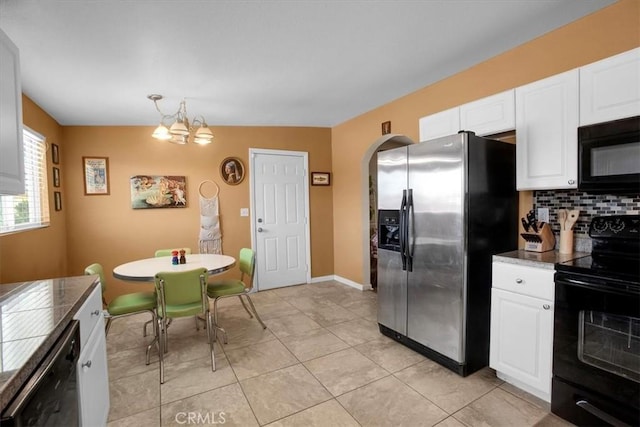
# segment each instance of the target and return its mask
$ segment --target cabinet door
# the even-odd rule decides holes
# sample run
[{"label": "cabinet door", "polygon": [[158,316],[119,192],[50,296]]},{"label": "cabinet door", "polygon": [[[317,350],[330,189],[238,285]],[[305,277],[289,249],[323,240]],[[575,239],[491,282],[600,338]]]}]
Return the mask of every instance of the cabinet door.
[{"label": "cabinet door", "polygon": [[25,193],[23,150],[22,117],[22,97],[20,81],[19,53],[17,48],[1,29],[0,32],[0,84],[0,194],[8,194],[17,195]]},{"label": "cabinet door", "polygon": [[517,190],[566,189],[577,188],[577,138],[578,116],[578,70],[575,69],[516,89],[516,146]]},{"label": "cabinet door", "polygon": [[529,390],[540,397],[548,399],[551,390],[553,331],[553,314],[552,303],[548,301],[492,288],[491,317],[490,362],[490,367],[519,381],[535,390]]},{"label": "cabinet door", "polygon": [[109,387],[105,332],[100,322],[93,330],[85,348],[81,352],[80,358],[77,365],[77,375],[79,391],[79,405],[81,421],[81,426],[102,426],[106,425],[109,411]]},{"label": "cabinet door", "polygon": [[580,125],[586,125],[640,115],[640,47],[632,50],[588,65],[580,68]]},{"label": "cabinet door", "polygon": [[460,124],[460,113],[459,106],[451,109],[447,110],[419,119],[419,133],[420,141],[425,141],[455,134],[461,129]]},{"label": "cabinet door", "polygon": [[460,119],[461,129],[475,132],[479,136],[488,135],[515,129],[515,92],[513,89],[460,106]]}]

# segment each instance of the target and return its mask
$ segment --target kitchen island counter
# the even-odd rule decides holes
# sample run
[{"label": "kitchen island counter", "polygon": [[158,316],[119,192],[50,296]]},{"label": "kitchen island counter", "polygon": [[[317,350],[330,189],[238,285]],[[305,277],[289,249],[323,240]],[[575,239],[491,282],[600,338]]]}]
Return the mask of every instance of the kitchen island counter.
[{"label": "kitchen island counter", "polygon": [[97,276],[80,276],[74,277],[39,280],[27,282],[0,285],[0,349],[2,356],[0,367],[0,411],[4,409],[29,378],[68,325],[87,298],[99,283]]},{"label": "kitchen island counter", "polygon": [[563,263],[577,258],[581,258],[590,255],[590,253],[584,252],[574,252],[570,254],[562,254],[557,251],[538,252],[534,252],[522,250],[517,250],[498,254],[493,256],[492,260],[495,262],[502,262],[520,265],[527,265],[533,267],[549,269],[553,270],[556,263]]}]

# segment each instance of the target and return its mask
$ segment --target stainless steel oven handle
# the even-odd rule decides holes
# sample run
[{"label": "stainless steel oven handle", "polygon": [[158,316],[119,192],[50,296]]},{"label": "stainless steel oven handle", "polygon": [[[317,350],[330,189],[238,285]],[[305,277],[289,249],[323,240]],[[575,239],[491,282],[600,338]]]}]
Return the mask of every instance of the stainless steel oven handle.
[{"label": "stainless steel oven handle", "polygon": [[610,424],[615,427],[630,427],[629,425],[609,414],[594,406],[585,400],[580,400],[576,402],[576,405],[600,419]]}]

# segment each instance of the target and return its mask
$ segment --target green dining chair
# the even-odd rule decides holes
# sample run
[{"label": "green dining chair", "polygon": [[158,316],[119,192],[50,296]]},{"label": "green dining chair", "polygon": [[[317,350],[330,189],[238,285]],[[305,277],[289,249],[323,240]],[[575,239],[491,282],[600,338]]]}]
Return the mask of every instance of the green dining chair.
[{"label": "green dining chair", "polygon": [[[226,331],[218,324],[218,316],[217,303],[219,299],[238,296],[242,305],[252,319],[254,315],[265,330],[266,326],[259,316],[249,295],[252,288],[253,277],[255,268],[255,254],[253,250],[248,248],[241,248],[239,255],[239,265],[241,274],[239,279],[233,279],[214,281],[210,282],[207,287],[207,296],[213,300],[213,325],[215,329],[223,334],[224,344],[228,343]],[[251,309],[248,308],[243,299],[245,297]],[[216,333],[212,339],[216,340]]]},{"label": "green dining chair", "polygon": [[[157,298],[154,292],[139,292],[123,294],[116,297],[107,303],[105,299],[105,294],[107,287],[107,283],[105,279],[104,270],[101,264],[95,263],[86,267],[84,271],[85,275],[98,275],[99,277],[102,290],[102,295],[103,303],[106,308],[106,316],[105,335],[108,335],[113,320],[117,318],[137,314],[148,312],[152,317],[151,321],[153,325],[157,325],[156,316],[156,310]],[[147,364],[149,364],[150,357],[149,353],[154,341],[147,346],[146,355]]]},{"label": "green dining chair", "polygon": [[156,294],[158,299],[156,313],[158,321],[157,333],[160,344],[160,383],[164,384],[164,353],[168,350],[167,323],[169,319],[191,316],[202,314],[207,322],[207,336],[210,349],[212,371],[216,370],[215,364],[214,343],[211,335],[212,325],[207,296],[207,284],[208,272],[204,267],[191,270],[178,272],[160,272],[155,275]]},{"label": "green dining chair", "polygon": [[192,253],[190,248],[186,247],[180,247],[182,248],[168,249],[159,249],[155,251],[155,257],[171,256],[172,255],[172,251],[177,250],[177,251],[184,250],[185,250],[185,254],[188,255]]}]

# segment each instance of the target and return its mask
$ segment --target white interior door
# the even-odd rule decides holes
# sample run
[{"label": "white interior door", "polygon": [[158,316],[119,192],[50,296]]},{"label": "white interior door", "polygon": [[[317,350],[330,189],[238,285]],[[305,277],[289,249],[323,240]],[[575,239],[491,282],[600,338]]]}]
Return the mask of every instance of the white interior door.
[{"label": "white interior door", "polygon": [[252,210],[252,243],[256,253],[256,267],[255,282],[258,289],[263,290],[310,282],[310,257],[308,211],[308,180],[307,173],[308,155],[304,152],[250,149],[251,168]]}]

